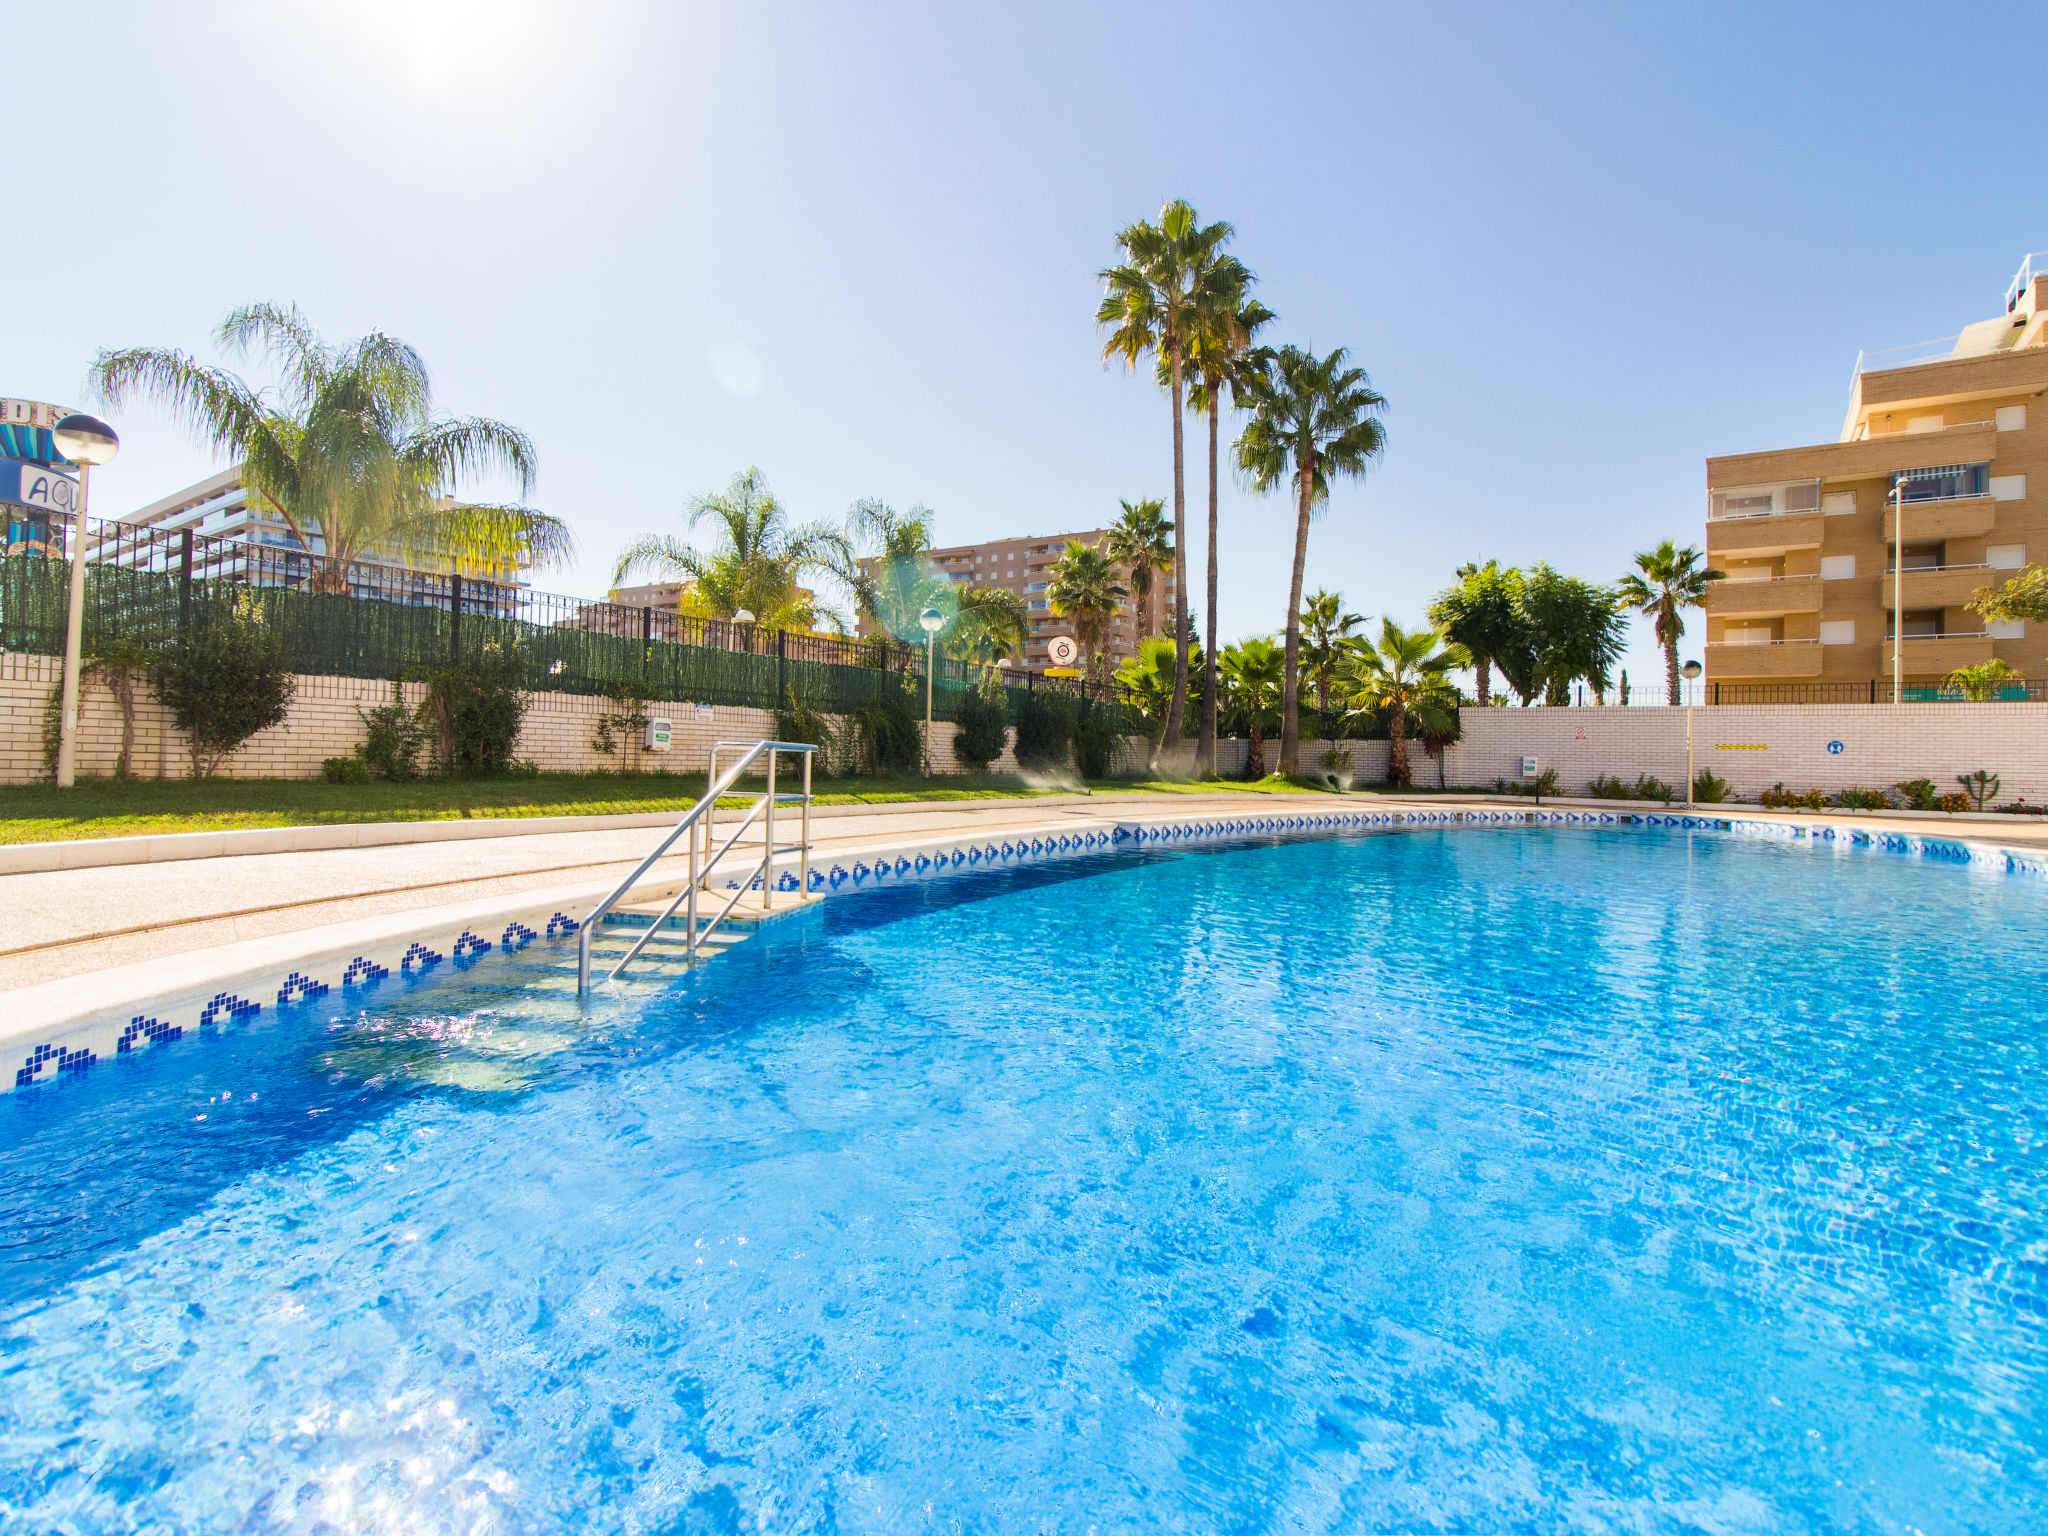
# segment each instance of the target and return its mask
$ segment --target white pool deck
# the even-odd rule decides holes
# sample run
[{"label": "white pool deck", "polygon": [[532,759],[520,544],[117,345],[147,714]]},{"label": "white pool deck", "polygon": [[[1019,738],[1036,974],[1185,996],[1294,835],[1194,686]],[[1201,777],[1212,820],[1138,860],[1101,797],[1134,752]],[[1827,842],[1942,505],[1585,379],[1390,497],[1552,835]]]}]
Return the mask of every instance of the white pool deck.
[{"label": "white pool deck", "polygon": [[[164,839],[131,839],[70,846],[69,868],[0,869],[0,994],[0,1045],[58,1028],[66,1020],[170,995],[194,996],[239,977],[373,948],[424,929],[503,924],[507,914],[549,905],[579,918],[648,853],[673,815],[642,815],[541,823],[407,823],[395,827],[287,829],[221,842],[222,833],[164,851]],[[1220,793],[1128,794],[819,808],[813,812],[814,863],[823,868],[888,852],[892,858],[969,839],[1053,838],[1161,820],[1357,811],[1423,813],[1473,809],[1530,810],[1531,801],[1506,797]],[[2048,829],[2029,818],[1763,812],[1752,807],[1701,807],[1702,815],[1846,826],[2041,854],[2048,846]],[[680,890],[682,860],[669,859],[649,874],[639,894]],[[1545,808],[1625,811],[1617,802],[1545,802]],[[345,842],[355,846],[292,846],[293,842]]]}]

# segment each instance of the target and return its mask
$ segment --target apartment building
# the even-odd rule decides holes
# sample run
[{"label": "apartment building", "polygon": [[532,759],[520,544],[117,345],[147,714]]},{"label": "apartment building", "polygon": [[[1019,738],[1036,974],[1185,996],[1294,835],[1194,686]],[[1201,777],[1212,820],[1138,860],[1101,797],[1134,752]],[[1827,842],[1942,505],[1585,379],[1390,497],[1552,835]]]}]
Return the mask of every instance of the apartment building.
[{"label": "apartment building", "polygon": [[[324,555],[326,546],[317,529],[309,534],[311,550],[301,545],[282,516],[264,503],[252,503],[239,464],[169,494],[119,520],[130,528],[164,536],[190,531],[243,547],[250,553],[249,579],[295,585],[311,576],[315,565],[310,556]],[[360,598],[401,596],[409,586],[438,591],[432,577],[401,569],[403,563],[394,551],[387,561],[362,561],[351,574],[350,586]],[[485,610],[511,606],[527,577],[516,565],[485,566],[464,561],[462,571],[469,595],[466,603]],[[103,557],[119,564],[161,559],[161,550],[152,545],[124,539],[112,543]]]},{"label": "apartment building", "polygon": [[1874,700],[1889,696],[1896,628],[1902,677],[1908,686],[1937,684],[1956,668],[2000,657],[2022,672],[2040,672],[2048,634],[2029,635],[2025,624],[1990,624],[1966,607],[1976,589],[2001,582],[2048,554],[2048,345],[2048,252],[2028,256],[2005,294],[2004,312],[1936,345],[1859,358],[1844,426],[1837,442],[1708,459],[1706,546],[1710,562],[1729,576],[1712,587],[1707,606],[1706,675],[1715,682],[1866,684]]},{"label": "apartment building", "polygon": [[[1028,641],[1025,657],[1010,659],[1039,672],[1050,664],[1047,647],[1054,635],[1076,635],[1071,620],[1052,615],[1046,594],[1051,580],[1050,571],[1071,540],[1093,546],[1105,539],[1108,530],[1098,529],[1081,532],[999,540],[932,550],[928,558],[933,569],[957,584],[1006,589],[1018,594],[1025,604],[1028,621]],[[1104,627],[1102,652],[1111,668],[1136,655],[1140,638],[1135,596]],[[1174,601],[1174,583],[1170,572],[1155,573],[1152,608],[1154,633],[1168,630]],[[873,627],[863,618],[858,632],[865,637]]]}]

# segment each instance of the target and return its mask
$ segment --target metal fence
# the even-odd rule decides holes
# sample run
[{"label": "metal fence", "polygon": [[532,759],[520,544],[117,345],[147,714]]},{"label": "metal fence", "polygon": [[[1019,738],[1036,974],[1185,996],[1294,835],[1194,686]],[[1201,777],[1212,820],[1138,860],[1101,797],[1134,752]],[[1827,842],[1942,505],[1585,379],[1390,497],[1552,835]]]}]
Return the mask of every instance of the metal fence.
[{"label": "metal fence", "polygon": [[[1684,703],[1703,706],[1786,704],[1891,704],[1894,688],[1889,678],[1806,682],[1700,682],[1681,685]],[[1953,702],[2048,702],[2048,680],[2009,677],[1986,685],[1981,699],[1973,700],[1963,688],[1955,684],[1907,683],[1899,690],[1902,703]],[[1627,707],[1669,707],[1665,687],[1634,686]],[[1580,684],[1573,687],[1567,707],[1612,708],[1624,703],[1612,692],[1603,703]]]},{"label": "metal fence", "polygon": [[[84,626],[90,646],[122,641],[154,652],[175,643],[209,602],[228,595],[242,595],[283,636],[295,670],[302,673],[397,680],[423,670],[473,662],[491,649],[518,648],[531,690],[589,694],[631,684],[658,700],[776,708],[798,697],[826,713],[849,714],[885,690],[923,685],[926,652],[883,635],[860,638],[781,630],[537,591],[514,583],[358,562],[341,571],[295,548],[110,522],[90,524]],[[0,557],[0,650],[51,655],[62,652],[68,601],[68,562],[35,551]],[[982,681],[986,667],[939,656],[932,677],[935,715],[951,720],[961,693]],[[1066,685],[1093,701],[1127,699],[1118,684]],[[1034,691],[1043,681],[1025,670],[998,673],[1014,694]]]}]

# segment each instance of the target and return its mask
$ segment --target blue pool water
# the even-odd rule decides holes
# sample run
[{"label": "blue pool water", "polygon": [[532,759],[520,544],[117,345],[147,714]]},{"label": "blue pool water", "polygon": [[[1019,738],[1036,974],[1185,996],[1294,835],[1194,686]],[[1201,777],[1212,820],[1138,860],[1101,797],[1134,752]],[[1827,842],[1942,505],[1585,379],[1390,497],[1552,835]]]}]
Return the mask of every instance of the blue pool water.
[{"label": "blue pool water", "polygon": [[579,1017],[535,963],[491,962],[407,994],[177,1045],[0,1104],[0,1527],[10,1531],[585,1532],[2033,1532],[2048,1526],[2048,1228],[2042,1028],[2048,887],[1961,867],[1696,834],[1515,831],[1357,837],[1106,858],[846,898],[801,930],[744,946],[675,991],[640,986]]}]

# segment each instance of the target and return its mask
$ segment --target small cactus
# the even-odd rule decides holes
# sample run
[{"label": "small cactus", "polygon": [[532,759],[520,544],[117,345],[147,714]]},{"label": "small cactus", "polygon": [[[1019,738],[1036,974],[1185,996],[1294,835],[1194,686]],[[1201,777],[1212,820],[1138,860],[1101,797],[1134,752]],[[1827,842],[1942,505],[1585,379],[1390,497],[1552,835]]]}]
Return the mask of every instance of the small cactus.
[{"label": "small cactus", "polygon": [[1983,811],[1987,802],[1996,798],[2001,788],[2001,776],[1982,770],[1959,776],[1958,781],[1975,803],[1976,810]]}]

